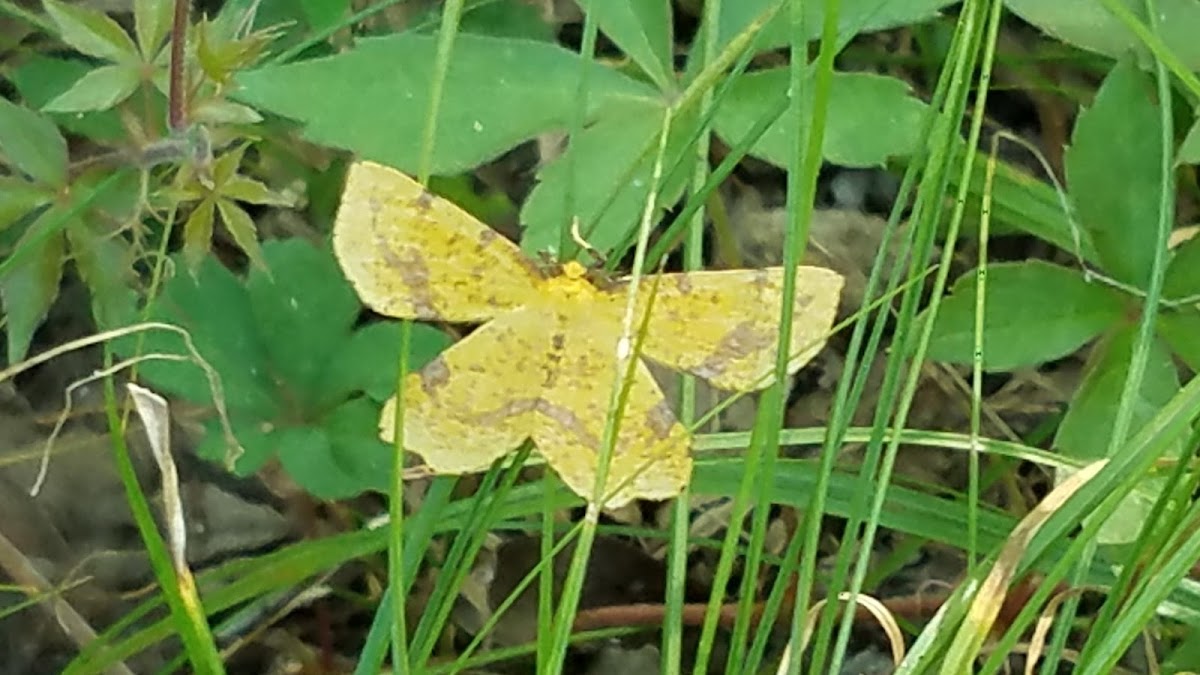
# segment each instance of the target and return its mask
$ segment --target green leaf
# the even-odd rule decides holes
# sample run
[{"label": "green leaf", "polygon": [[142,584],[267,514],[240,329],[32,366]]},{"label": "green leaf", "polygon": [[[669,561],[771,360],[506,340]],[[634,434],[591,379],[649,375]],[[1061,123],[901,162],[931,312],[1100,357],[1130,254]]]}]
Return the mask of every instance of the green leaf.
[{"label": "green leaf", "polygon": [[215,202],[223,223],[233,237],[236,244],[248,257],[254,266],[263,268],[265,263],[258,239],[256,225],[248,213],[234,202],[227,199],[216,199]]},{"label": "green leaf", "polygon": [[[1091,0],[1056,0],[1052,3],[1041,0],[1006,0],[1005,5],[1013,13],[1059,40],[1080,48],[1119,59],[1132,51],[1138,55],[1139,63],[1148,67],[1152,58],[1141,39],[1128,30],[1122,22],[1108,11],[1103,4]],[[1194,38],[1200,30],[1200,5],[1192,0],[1158,0],[1154,6],[1159,15],[1156,31],[1176,59],[1180,59],[1190,70],[1200,70],[1200,43]],[[1144,17],[1144,4],[1139,0],[1115,0],[1127,7],[1135,16]]]},{"label": "green leaf", "polygon": [[1200,236],[1194,236],[1175,248],[1166,271],[1162,293],[1164,298],[1170,300],[1177,300],[1187,297],[1200,295]]},{"label": "green leaf", "polygon": [[129,97],[137,88],[140,82],[140,76],[137,68],[122,64],[101,66],[89,72],[82,77],[69,89],[48,103],[44,108],[47,112],[57,112],[62,113],[95,111],[111,109]]},{"label": "green leaf", "polygon": [[154,55],[162,45],[171,27],[172,15],[174,0],[134,0],[135,33],[141,53],[149,57]]},{"label": "green leaf", "polygon": [[16,168],[48,186],[61,187],[66,184],[67,164],[67,154],[66,141],[52,122],[36,112],[0,97],[0,154]]},{"label": "green leaf", "polygon": [[55,196],[43,187],[17,176],[0,176],[0,231],[4,230],[21,218],[50,202]]},{"label": "green leaf", "polygon": [[270,205],[288,207],[295,206],[294,201],[272,191],[264,184],[256,180],[235,174],[222,186],[220,191],[223,196],[237,201],[263,205]]},{"label": "green leaf", "polygon": [[48,225],[60,219],[63,214],[58,208],[50,208],[41,214],[30,226],[17,243],[17,248],[28,247],[21,259],[0,281],[0,297],[3,301],[6,319],[7,347],[7,363],[11,365],[23,360],[27,354],[34,332],[44,319],[50,307],[58,295],[64,260],[64,240],[61,233],[56,233],[47,238],[38,237]]},{"label": "green leaf", "polygon": [[672,20],[669,0],[628,0],[621,2],[586,0],[580,4],[596,19],[601,30],[627,55],[641,68],[660,90],[669,91],[676,89],[672,52]]},{"label": "green leaf", "polygon": [[[827,160],[845,166],[883,166],[889,157],[909,154],[915,146],[926,105],[911,95],[908,85],[897,79],[865,73],[835,73],[832,84],[823,154]],[[760,117],[776,106],[778,97],[789,88],[787,68],[778,68],[739,76],[719,108],[714,125],[718,134],[731,143],[738,142],[757,122]],[[788,165],[792,134],[797,124],[793,117],[784,115],[771,125],[751,149],[751,154],[782,167]],[[810,106],[804,106],[806,115]]]},{"label": "green leaf", "polygon": [[1191,369],[1195,372],[1200,372],[1200,311],[1193,307],[1174,310],[1165,310],[1159,313],[1157,324],[1158,333],[1180,359]]},{"label": "green leaf", "polygon": [[[313,142],[347,149],[406,171],[415,172],[427,113],[436,38],[408,33],[359,41],[352,50],[330,57],[239,73],[237,98],[256,108],[305,122],[305,136]],[[578,55],[548,43],[464,34],[457,37],[445,85],[434,144],[433,173],[457,173],[480,164],[545,131],[567,127],[573,114],[581,65]],[[642,109],[658,95],[651,89],[599,64],[587,63],[591,69],[588,120],[594,120],[600,110],[630,106]]]},{"label": "green leaf", "polygon": [[[1073,399],[1056,436],[1055,444],[1063,453],[1076,458],[1091,460],[1103,458],[1110,439],[1122,389],[1128,372],[1137,326],[1125,326],[1101,340],[1088,360],[1083,381]],[[1142,385],[1134,403],[1131,433],[1135,433],[1162,408],[1179,389],[1179,376],[1170,354],[1161,341],[1154,339]]]},{"label": "green leaf", "polygon": [[333,411],[325,421],[324,427],[331,441],[332,458],[345,473],[354,479],[356,483],[346,497],[367,490],[373,490],[385,493],[389,492],[392,461],[394,454],[393,447],[379,439],[379,421],[382,407],[368,399],[360,397],[345,403]]},{"label": "green leaf", "polygon": [[1090,232],[1104,271],[1124,283],[1144,289],[1149,279],[1156,245],[1157,206],[1161,190],[1160,119],[1142,74],[1126,59],[1116,64],[1103,83],[1091,108],[1079,115],[1065,161],[1068,189],[1081,226]]},{"label": "green leaf", "polygon": [[341,24],[350,13],[350,5],[349,0],[300,0],[299,5],[308,24],[314,32],[320,32]]},{"label": "green leaf", "polygon": [[[844,0],[840,3],[838,29],[839,37],[844,39],[857,34],[916,24],[936,17],[940,8],[953,4],[951,0]],[[721,4],[719,41],[722,46],[744,30],[752,20],[778,0],[741,0]],[[785,6],[764,28],[755,44],[759,52],[789,45],[790,18]],[[805,14],[805,25],[810,33],[805,38],[812,40],[819,37],[824,19],[824,2],[805,2],[803,6]]]},{"label": "green leaf", "polygon": [[[401,323],[393,321],[379,321],[360,328],[339,346],[335,354],[326,362],[322,381],[317,387],[326,402],[340,402],[355,392],[362,391],[374,400],[382,402],[395,393],[401,342]],[[408,368],[411,373],[421,368],[452,343],[451,338],[441,331],[423,324],[414,324],[411,328]]]},{"label": "green leaf", "polygon": [[[48,103],[70,88],[82,77],[92,70],[95,66],[80,59],[54,58],[33,54],[12,70],[10,79],[30,107],[41,110]],[[114,143],[127,140],[117,111],[111,109],[81,114],[52,113],[52,118],[63,129],[106,143]],[[146,120],[165,120],[165,98],[157,94],[148,96],[149,109],[146,114]],[[166,126],[160,123],[159,128]]]},{"label": "green leaf", "polygon": [[[1067,356],[1122,317],[1123,306],[1121,294],[1105,285],[1087,282],[1075,271],[1041,261],[988,265],[983,330],[983,367],[990,371],[1004,371],[1038,364]],[[976,281],[976,273],[972,271],[960,277],[939,309],[928,350],[929,359],[970,364],[973,355]]]},{"label": "green leaf", "polygon": [[[390,474],[390,460],[386,454],[387,446],[376,439],[358,437],[359,442],[342,442],[335,446],[334,441],[325,429],[310,427],[294,427],[277,430],[272,436],[281,464],[290,476],[303,488],[317,498],[331,500],[352,497],[372,487],[371,483],[386,482]],[[374,445],[364,457],[354,455]],[[381,457],[388,463],[378,462]]]},{"label": "green leaf", "polygon": [[287,388],[289,397],[300,410],[309,410],[321,394],[320,380],[328,363],[349,335],[351,327],[361,308],[358,299],[328,250],[319,250],[301,239],[268,242],[262,250],[269,273],[259,269],[252,269],[246,284],[257,332],[265,348],[275,380]]},{"label": "green leaf", "polygon": [[126,32],[111,18],[104,13],[75,4],[69,4],[55,0],[42,0],[46,10],[61,32],[61,39],[77,50],[87,55],[118,62],[138,62],[140,58],[137,48]]},{"label": "green leaf", "polygon": [[[280,412],[275,395],[276,385],[267,367],[267,350],[259,336],[259,327],[246,290],[232,274],[213,258],[205,258],[192,276],[179,265],[176,275],[166,283],[160,296],[152,305],[150,314],[153,320],[174,323],[188,332],[196,348],[219,375],[226,405],[232,415],[259,422],[274,419]],[[157,388],[199,404],[212,404],[208,379],[202,369],[192,362],[151,361],[143,364],[140,371],[145,379]],[[145,332],[142,353],[157,352],[187,356],[188,352],[179,335],[163,331]],[[132,337],[116,341],[115,347],[126,359],[134,354],[138,342]]]},{"label": "green leaf", "polygon": [[[651,182],[654,157],[663,118],[663,109],[657,105],[638,109],[633,108],[606,116],[583,131],[557,160],[546,165],[538,174],[538,183],[523,206],[521,214],[525,230],[521,240],[522,249],[532,253],[548,252],[559,256],[561,231],[571,223],[564,206],[572,154],[576,155],[573,213],[579,217],[583,236],[591,246],[603,252],[610,250],[639,226]],[[665,172],[682,157],[683,161],[673,173],[664,177],[665,187],[657,202],[659,213],[676,201],[691,173],[695,151],[687,144],[694,132],[694,120],[674,119],[664,162]],[[652,151],[643,155],[647,147]]]},{"label": "green leaf", "polygon": [[1193,122],[1186,136],[1177,151],[1175,164],[1195,164],[1200,163],[1200,117],[1197,117]]},{"label": "green leaf", "polygon": [[[277,446],[274,427],[254,418],[241,419],[235,414],[231,424],[233,433],[244,452],[236,459],[232,468],[234,475],[243,477],[251,475],[262,469],[270,459],[274,458]],[[205,434],[196,451],[198,456],[215,463],[224,465],[229,452],[224,431],[218,419],[213,418],[204,422]]]},{"label": "green leaf", "polygon": [[75,227],[69,227],[66,232],[75,268],[89,290],[92,302],[92,314],[98,328],[105,330],[128,324],[133,317],[136,304],[136,298],[130,286],[135,276],[132,266],[133,260],[132,250],[124,241],[92,223],[85,222]]},{"label": "green leaf", "polygon": [[494,0],[474,3],[465,8],[459,24],[460,30],[465,33],[473,33],[495,37],[514,38],[547,42],[554,42],[556,38],[554,29],[544,20],[538,7],[520,0]]},{"label": "green leaf", "polygon": [[[1109,446],[1124,384],[1128,374],[1137,327],[1131,324],[1105,337],[1097,346],[1085,368],[1084,380],[1075,394],[1056,436],[1055,447],[1065,455],[1084,460],[1103,459]],[[1178,373],[1169,352],[1158,338],[1154,338],[1141,387],[1133,403],[1130,435],[1135,434],[1164,407],[1180,388]],[[1128,496],[1099,533],[1098,540],[1105,544],[1127,543],[1137,537],[1153,504],[1140,491]]]},{"label": "green leaf", "polygon": [[210,99],[201,102],[194,107],[192,113],[193,122],[214,125],[250,125],[260,123],[263,118],[258,112],[247,106],[220,99]]},{"label": "green leaf", "polygon": [[186,262],[188,270],[195,272],[206,259],[211,246],[214,217],[214,200],[206,199],[199,202],[185,222],[184,227],[183,257]]}]

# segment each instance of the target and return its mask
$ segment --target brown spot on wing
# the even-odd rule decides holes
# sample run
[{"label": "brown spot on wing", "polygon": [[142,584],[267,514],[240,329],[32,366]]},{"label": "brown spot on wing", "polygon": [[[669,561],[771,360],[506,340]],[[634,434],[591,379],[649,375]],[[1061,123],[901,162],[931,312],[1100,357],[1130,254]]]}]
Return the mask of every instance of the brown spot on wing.
[{"label": "brown spot on wing", "polygon": [[599,451],[601,440],[588,430],[583,420],[572,410],[564,406],[555,404],[540,398],[536,404],[535,409],[558,424],[561,428],[572,436],[577,444]]},{"label": "brown spot on wing", "polygon": [[646,426],[650,429],[657,439],[663,440],[669,437],[676,422],[676,418],[672,409],[665,399],[661,399],[658,403],[647,410],[645,420]]},{"label": "brown spot on wing", "polygon": [[451,373],[444,357],[438,356],[419,371],[419,375],[423,391],[431,397],[435,395],[437,390],[446,384],[449,380]]},{"label": "brown spot on wing", "polygon": [[723,336],[711,354],[694,370],[701,378],[712,379],[719,377],[729,365],[753,354],[769,348],[775,344],[776,335],[772,332],[756,326],[754,322],[747,321],[738,324]]}]

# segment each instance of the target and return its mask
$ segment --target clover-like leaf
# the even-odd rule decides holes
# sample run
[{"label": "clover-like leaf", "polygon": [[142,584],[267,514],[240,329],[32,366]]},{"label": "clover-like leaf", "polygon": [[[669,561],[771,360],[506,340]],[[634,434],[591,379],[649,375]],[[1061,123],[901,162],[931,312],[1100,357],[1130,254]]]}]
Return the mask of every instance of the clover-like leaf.
[{"label": "clover-like leaf", "polygon": [[[983,328],[983,368],[992,371],[1009,370],[1042,363],[1068,355],[1121,318],[1123,305],[1120,293],[1105,285],[1086,281],[1078,272],[1042,261],[988,265]],[[929,358],[959,363],[971,363],[974,351],[976,272],[968,272],[956,282],[939,309],[928,348]]]},{"label": "clover-like leaf", "polygon": [[1161,189],[1161,120],[1144,75],[1127,59],[1116,64],[1101,86],[1091,107],[1079,115],[1065,159],[1068,189],[1081,226],[1090,233],[1105,273],[1124,283],[1144,289],[1149,279],[1156,247],[1157,209]]}]

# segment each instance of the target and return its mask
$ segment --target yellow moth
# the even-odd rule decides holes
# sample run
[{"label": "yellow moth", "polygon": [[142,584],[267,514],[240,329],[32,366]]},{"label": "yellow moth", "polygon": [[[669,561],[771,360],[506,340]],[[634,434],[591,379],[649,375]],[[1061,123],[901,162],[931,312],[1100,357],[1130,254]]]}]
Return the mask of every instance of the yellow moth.
[{"label": "yellow moth", "polygon": [[[547,273],[501,235],[399,171],[364,160],[351,166],[333,234],[334,251],[345,273],[364,302],[378,313],[399,318],[483,325],[404,381],[404,444],[438,474],[480,472],[529,438],[567,485],[577,493],[614,509],[636,498],[665,499],[677,495],[691,477],[690,433],[680,424],[644,362],[637,360],[617,435],[604,495],[593,495],[597,460],[604,436],[628,296],[628,284],[621,279],[601,289],[588,280],[583,266],[568,261],[556,275]],[[720,389],[746,391],[767,386],[774,367],[784,269],[705,271],[664,275],[640,283],[633,326],[640,327],[647,307],[652,308],[641,354],[661,364],[702,377]],[[843,278],[824,268],[800,267],[798,276],[789,373],[800,367],[819,351],[834,319]],[[379,425],[384,439],[391,441],[395,399],[386,406]]]}]

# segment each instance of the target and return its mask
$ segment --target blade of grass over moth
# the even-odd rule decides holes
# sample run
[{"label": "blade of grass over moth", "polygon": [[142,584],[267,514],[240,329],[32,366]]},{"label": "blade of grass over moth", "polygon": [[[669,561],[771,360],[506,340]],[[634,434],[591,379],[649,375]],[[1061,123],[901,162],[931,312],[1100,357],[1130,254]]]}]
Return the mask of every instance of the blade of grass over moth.
[{"label": "blade of grass over moth", "polygon": [[[408,352],[412,323],[409,318],[402,321],[401,349],[397,375],[395,410],[393,420],[393,461],[391,493],[389,497],[390,532],[389,559],[389,584],[394,598],[408,598],[403,582],[404,538],[404,492],[403,469],[405,453],[404,432],[405,404],[404,400],[405,380],[408,375]],[[417,182],[427,186],[431,170],[435,140],[442,95],[463,4],[462,0],[448,0],[444,6],[433,67],[429,103],[422,135],[417,171]],[[409,651],[406,620],[406,602],[394,602],[391,628],[393,668],[410,663],[411,655]]]},{"label": "blade of grass over moth", "polygon": [[[778,345],[790,345],[796,289],[796,270],[806,250],[822,158],[832,81],[834,57],[839,50],[838,33],[839,0],[827,0],[824,4],[824,23],[810,85],[808,59],[800,57],[807,49],[804,3],[791,0],[789,7],[792,38],[789,70],[794,139],[787,175],[787,204],[788,220],[783,252],[784,280]],[[772,493],[767,481],[766,488],[759,491],[752,518],[750,553],[747,557],[739,610],[728,664],[737,664],[751,628],[751,614],[762,550],[765,543]],[[789,353],[782,346],[776,355],[775,382],[763,397],[754,428],[761,433],[761,446],[751,445],[750,453],[761,453],[764,478],[774,475],[779,449],[779,435],[783,422]],[[776,586],[786,586],[792,581],[787,573],[776,576]],[[747,671],[756,666],[755,659],[751,659]],[[812,113],[806,116],[803,112],[810,104]]]},{"label": "blade of grass over moth", "polygon": [[[598,36],[598,24],[593,13],[588,11],[584,13],[583,33],[580,48],[579,76],[576,91],[576,105],[572,112],[567,139],[579,139],[582,134],[587,115],[587,105],[591,83],[589,75],[595,54],[595,47]],[[571,235],[572,229],[577,223],[575,208],[578,173],[578,153],[567,152],[563,158],[567,163],[566,182],[560,226],[560,260],[573,259],[574,243]],[[538,628],[547,628],[553,624],[554,616],[553,566],[544,568],[539,577],[538,606]],[[541,552],[543,559],[551,558],[554,545],[554,520],[553,507],[548,489],[542,516]],[[550,660],[553,630],[539,629],[537,633],[537,662],[540,666]],[[547,471],[542,480],[548,484],[555,479]]]},{"label": "blade of grass over moth", "polygon": [[[903,428],[920,365],[918,360],[910,367],[907,385],[901,390],[902,375],[910,353],[907,344],[911,338],[920,292],[903,293],[896,327],[897,343],[888,360],[874,421],[876,431],[868,445],[860,474],[861,497],[850,515],[846,538],[860,554],[847,589],[843,586],[850,564],[851,553],[846,544],[839,550],[831,582],[831,593],[847,590],[853,595],[859,591],[866,573],[867,559],[878,526],[879,510],[890,479],[898,444],[889,442],[885,453],[883,446],[884,427]],[[983,29],[982,7],[972,6],[961,12],[951,48],[952,62],[939,79],[938,87],[948,105],[935,116],[931,127],[929,151],[910,221],[912,256],[908,263],[908,276],[914,276],[931,256],[954,147],[969,88],[969,75],[973,70]],[[829,604],[824,608],[813,645],[813,668],[823,668],[829,644],[833,644],[831,669],[836,670],[844,657],[854,613],[853,605],[846,604],[835,643],[831,641],[835,608]],[[866,503],[870,494],[876,495],[873,503]],[[877,321],[882,321],[885,315],[879,314]],[[876,334],[883,328],[877,323]]]},{"label": "blade of grass over moth", "polygon": [[[790,341],[792,306],[795,295],[795,271],[803,257],[807,243],[822,155],[832,78],[834,57],[839,50],[837,31],[840,0],[827,0],[824,4],[824,19],[810,91],[807,75],[808,62],[799,55],[807,53],[805,6],[798,0],[791,0],[789,7],[791,30],[790,90],[794,123],[794,142],[788,168],[787,201],[789,214],[784,253],[784,266],[788,271],[785,277],[780,340]],[[777,457],[785,396],[781,393],[787,366],[787,354],[780,353],[776,365],[776,383],[767,399],[771,404],[761,421],[768,436],[767,466],[772,468]],[[809,600],[798,596],[792,619],[790,648],[796,653],[782,666],[789,672],[799,672],[801,643],[794,639],[801,626],[800,622]],[[771,503],[764,500],[757,507],[754,529],[766,527],[766,512]],[[791,583],[790,572],[776,577],[775,586],[781,587]],[[756,653],[765,649],[765,642],[761,637],[753,647]],[[789,545],[789,556],[798,556],[801,548]],[[803,110],[810,98],[812,109],[806,120]],[[745,623],[749,623],[739,615],[739,623]],[[816,517],[808,512],[808,520]],[[800,579],[800,586],[808,582]]]},{"label": "blade of grass over moth", "polygon": [[[673,502],[667,560],[666,616],[662,634],[660,671],[666,675],[677,675],[681,672],[683,641],[683,609],[687,572],[688,535],[690,527],[690,480]],[[716,110],[713,91],[705,90],[698,103],[701,122],[697,129],[699,136],[694,143],[696,161],[690,187],[693,199],[700,197],[700,204],[710,193],[701,193],[707,183],[709,160],[711,122]],[[716,60],[722,2],[711,0],[704,5],[701,26],[704,44],[699,56],[701,69]],[[704,264],[704,211],[702,207],[695,209],[687,224],[688,232],[684,247],[684,269],[688,271],[701,269]],[[696,410],[696,379],[688,374],[680,374],[679,420],[685,427],[692,428]],[[745,68],[754,49],[748,48],[735,65],[734,70],[721,84],[723,93],[729,91],[733,78]],[[646,322],[651,313],[647,309]],[[647,331],[644,323],[642,335]]]},{"label": "blade of grass over moth", "polygon": [[[553,627],[553,642],[545,672],[557,672],[561,670],[569,641],[600,514],[607,500],[608,475],[621,421],[640,356],[635,350],[635,340],[640,343],[644,336],[644,325],[637,336],[634,331],[635,307],[641,280],[640,270],[645,256],[655,205],[656,192],[650,190],[640,225],[641,232],[629,285],[621,334],[616,349],[614,378],[601,446],[597,458],[597,469],[592,493],[593,497],[588,500],[578,544],[574,551]],[[667,141],[671,132],[673,113],[670,107],[664,110],[658,145],[650,183],[655,186],[661,178]]]}]

